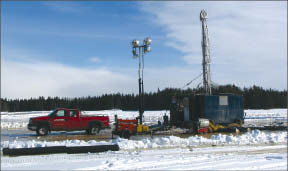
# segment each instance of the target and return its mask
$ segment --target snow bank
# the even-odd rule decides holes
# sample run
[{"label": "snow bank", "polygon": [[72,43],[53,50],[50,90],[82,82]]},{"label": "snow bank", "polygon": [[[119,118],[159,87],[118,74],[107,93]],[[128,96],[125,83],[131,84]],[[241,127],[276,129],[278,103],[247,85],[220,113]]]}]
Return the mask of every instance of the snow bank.
[{"label": "snow bank", "polygon": [[186,147],[198,145],[227,145],[225,144],[234,145],[261,144],[282,143],[287,142],[287,131],[269,133],[257,130],[253,130],[250,134],[250,132],[240,135],[233,136],[232,134],[228,135],[221,135],[223,134],[212,135],[210,139],[200,136],[193,136],[186,138],[182,138],[174,136],[147,138],[139,140],[129,140],[120,138],[114,139],[108,142],[102,141],[98,142],[94,140],[87,141],[80,140],[52,141],[54,142],[38,141],[33,140],[31,141],[19,141],[15,140],[11,142],[7,141],[1,142],[1,149],[6,147],[13,148],[32,148],[36,147],[59,146],[80,146],[99,145],[118,144],[120,149],[124,150],[133,149],[140,149],[174,147]]},{"label": "snow bank", "polygon": [[22,122],[20,121],[16,122],[10,121],[6,122],[1,120],[1,129],[12,129],[25,128],[27,127],[28,121],[26,122]]},{"label": "snow bank", "polygon": [[287,142],[287,133],[286,131],[275,133],[269,133],[258,130],[254,130],[250,133],[247,133],[240,135],[233,136],[232,134],[228,135],[219,134],[215,135],[212,135],[210,139],[200,136],[192,136],[188,138],[182,138],[174,136],[150,138],[147,138],[139,141],[123,139],[118,139],[113,142],[117,143],[121,149],[134,149],[149,148],[172,147],[183,147],[199,145],[223,145],[227,144],[232,145],[240,145],[261,144],[280,143]]}]

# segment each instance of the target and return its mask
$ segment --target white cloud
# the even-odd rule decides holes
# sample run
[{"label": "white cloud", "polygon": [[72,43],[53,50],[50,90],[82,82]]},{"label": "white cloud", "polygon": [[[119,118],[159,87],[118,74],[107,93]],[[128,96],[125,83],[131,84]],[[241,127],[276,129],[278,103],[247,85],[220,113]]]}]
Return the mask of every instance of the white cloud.
[{"label": "white cloud", "polygon": [[96,57],[93,57],[89,58],[89,61],[93,63],[100,63],[102,60],[100,58]]},{"label": "white cloud", "polygon": [[[40,61],[35,57],[39,57],[39,54],[37,55],[32,52],[17,49],[11,50],[6,49],[1,62],[1,98],[26,98],[42,96],[46,97],[50,96],[67,97],[77,97],[101,95],[107,93],[131,93],[138,94],[138,69],[136,65],[135,68],[98,67],[97,69],[92,69],[68,66],[60,63],[45,61]],[[167,87],[174,87],[181,88],[197,74],[199,74],[198,70],[194,71],[190,68],[177,67],[157,68],[151,68],[147,67],[144,71],[144,86],[145,92],[155,92],[158,88],[163,89]],[[21,53],[21,55],[17,55],[17,51]],[[16,58],[22,56],[26,58]]]},{"label": "white cloud", "polygon": [[[138,94],[138,75],[137,68],[104,68],[102,67],[95,69],[80,68],[68,66],[58,63],[54,63],[45,61],[41,62],[32,62],[32,60],[24,62],[18,62],[6,60],[2,60],[1,75],[1,94],[2,98],[26,98],[42,96],[46,97],[50,96],[67,97],[77,97],[101,95],[107,93],[131,93]],[[178,67],[156,68],[145,68],[144,73],[144,88],[145,92],[155,92],[158,88],[163,89],[168,87],[181,88],[196,76],[201,73],[201,66],[197,65],[196,67]],[[233,83],[242,87],[247,86],[263,84],[270,86],[279,78],[271,76],[273,74],[265,75],[256,72],[256,76],[260,79],[250,80],[252,79],[246,80],[243,78],[232,80],[236,76],[231,72],[225,73],[224,71],[217,75],[217,83],[222,84]],[[188,87],[194,88],[203,81],[199,78]],[[212,78],[214,78],[214,72],[212,72]],[[241,72],[248,73],[245,71],[238,71]]]},{"label": "white cloud", "polygon": [[287,89],[287,3],[283,2],[180,2],[141,2],[143,11],[151,17],[147,18],[154,24],[160,25],[166,33],[168,39],[166,45],[176,49],[184,53],[183,60],[190,64],[202,63],[198,58],[202,56],[201,43],[201,24],[199,18],[199,14],[202,9],[206,9],[208,16],[208,26],[210,38],[212,67],[212,78],[214,82],[236,83],[241,86],[249,86],[254,83],[260,86],[282,89]]},{"label": "white cloud", "polygon": [[[44,61],[42,62],[29,60],[24,62],[4,60],[2,60],[1,75],[1,94],[2,98],[26,98],[42,96],[46,97],[50,96],[69,97],[76,97],[100,95],[107,93],[131,93],[138,94],[138,68],[102,68],[94,69],[80,68],[68,66],[58,63]],[[144,71],[144,86],[145,92],[157,91],[157,88],[163,89],[167,87],[176,87],[180,88],[191,79],[193,75],[198,74],[189,69],[173,67],[175,68],[146,68]]]},{"label": "white cloud", "polygon": [[[136,64],[134,68],[120,67],[101,67],[101,65],[95,69],[68,66],[60,63],[45,61],[39,59],[55,59],[55,57],[48,57],[37,52],[25,49],[13,49],[5,48],[2,54],[1,73],[1,98],[26,98],[42,96],[46,97],[50,96],[67,97],[77,97],[101,95],[107,93],[131,93],[138,94],[138,69]],[[150,68],[146,67],[144,71],[144,86],[145,92],[157,91],[157,88],[163,89],[167,87],[176,87],[181,88],[186,83],[192,79],[195,74],[199,74],[188,68],[179,67],[157,68]],[[97,57],[93,59],[97,61]]]},{"label": "white cloud", "polygon": [[[134,92],[133,86],[133,80],[128,76],[123,74],[112,72],[104,68],[93,69],[77,68],[63,65],[58,63],[42,62],[26,63],[28,62],[15,62],[2,60],[2,70],[1,93],[2,97],[13,98],[26,98],[42,96],[48,97],[49,96],[72,97],[89,96],[100,95],[106,93],[114,93],[121,92],[130,93]],[[129,89],[125,87],[133,87]]]},{"label": "white cloud", "polygon": [[[7,49],[6,47],[2,54],[1,73],[1,98],[26,98],[42,96],[46,97],[50,96],[67,97],[76,97],[102,95],[106,93],[131,93],[138,94],[138,69],[136,64],[134,68],[112,67],[99,67],[95,69],[68,66],[60,63],[39,60],[45,58],[36,52],[23,49]],[[145,68],[144,73],[144,82],[145,92],[157,91],[157,88],[163,89],[167,87],[176,87],[180,88],[192,78],[196,74],[189,68],[177,67],[171,68]],[[92,58],[97,61],[98,58]]]}]

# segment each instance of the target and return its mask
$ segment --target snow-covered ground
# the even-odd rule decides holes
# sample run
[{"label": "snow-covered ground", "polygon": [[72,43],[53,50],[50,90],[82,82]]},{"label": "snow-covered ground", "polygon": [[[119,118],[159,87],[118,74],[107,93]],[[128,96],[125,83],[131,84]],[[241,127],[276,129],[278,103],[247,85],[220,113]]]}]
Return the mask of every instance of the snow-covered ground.
[{"label": "snow-covered ground", "polygon": [[262,144],[266,144],[287,143],[287,131],[270,132],[257,130],[252,130],[251,132],[247,132],[241,135],[232,135],[234,134],[226,135],[221,133],[211,136],[211,138],[206,138],[202,136],[197,136],[197,135],[186,138],[182,138],[175,136],[147,137],[139,140],[131,140],[119,138],[113,139],[108,142],[106,141],[98,141],[92,140],[88,141],[78,140],[54,141],[50,142],[30,140],[31,141],[16,141],[18,140],[10,141],[1,141],[1,150],[8,147],[11,148],[32,148],[37,147],[60,146],[85,146],[94,145],[115,144],[119,145],[120,149],[124,150],[147,149],[155,148],[178,147],[186,147],[204,145],[243,145]]},{"label": "snow-covered ground", "polygon": [[257,130],[252,131],[241,135],[224,135],[220,134],[214,135],[209,139],[203,137],[195,136],[187,138],[181,138],[173,136],[164,137],[148,138],[138,140],[114,139],[109,142],[101,142],[91,141],[87,142],[74,140],[70,141],[54,142],[38,142],[34,141],[28,142],[13,142],[1,143],[1,148],[6,147],[14,148],[25,147],[38,147],[60,145],[74,146],[81,145],[93,145],[107,143],[119,144],[120,151],[114,152],[110,151],[102,153],[94,154],[90,153],[86,154],[60,154],[33,156],[9,157],[1,156],[1,170],[37,170],[41,169],[72,170],[142,170],[165,170],[169,169],[188,170],[209,170],[213,169],[244,170],[250,170],[254,169],[261,170],[267,169],[271,170],[287,170],[287,131],[270,133]]},{"label": "snow-covered ground", "polygon": [[286,145],[274,145],[272,146],[243,146],[239,147],[233,146],[224,146],[193,148],[181,148],[167,149],[135,151],[126,151],[108,152],[96,154],[60,154],[36,156],[9,157],[1,157],[1,170],[82,170],[225,170],[287,170],[287,160]]},{"label": "snow-covered ground", "polygon": [[[246,115],[245,118],[245,125],[253,125],[257,124],[264,125],[278,124],[284,122],[283,124],[287,124],[287,109],[271,109],[269,110],[245,110]],[[3,112],[1,114],[1,129],[22,128],[26,128],[30,117],[43,116],[47,115],[52,111],[41,111],[39,112],[34,111],[30,112],[15,112],[11,113]],[[109,116],[112,124],[114,121],[114,115],[118,114],[118,118],[129,119],[127,118],[135,119],[138,115],[138,111],[133,111],[111,110],[104,110],[102,111],[84,111],[83,113],[88,115],[99,114],[104,114]],[[170,112],[165,110],[161,111],[144,111],[144,122],[147,124],[153,124],[158,122],[158,120],[162,122],[165,114],[170,117]]]},{"label": "snow-covered ground", "polygon": [[287,109],[270,109],[268,110],[246,110],[244,111],[246,115],[245,114],[244,126],[262,126],[281,125],[286,125],[287,127]]}]

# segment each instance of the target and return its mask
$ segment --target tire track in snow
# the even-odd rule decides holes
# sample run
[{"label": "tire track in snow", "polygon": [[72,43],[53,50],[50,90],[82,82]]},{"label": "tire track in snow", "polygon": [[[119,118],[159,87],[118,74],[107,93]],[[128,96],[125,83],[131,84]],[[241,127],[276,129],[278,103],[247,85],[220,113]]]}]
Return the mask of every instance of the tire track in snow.
[{"label": "tire track in snow", "polygon": [[[159,169],[163,170],[168,169],[175,169],[180,168],[187,167],[187,169],[216,169],[214,168],[221,169],[235,169],[235,165],[241,165],[240,169],[245,166],[253,164],[265,163],[267,160],[260,156],[260,158],[255,161],[245,161],[245,156],[243,160],[235,159],[229,159],[235,154],[239,153],[241,158],[245,155],[254,156],[255,158],[254,152],[259,151],[256,153],[261,153],[275,150],[279,152],[279,148],[275,149],[255,149],[257,150],[252,149],[248,151],[241,150],[241,155],[238,151],[231,151],[213,152],[209,154],[198,153],[198,155],[194,153],[186,153],[186,154],[182,152],[171,157],[165,158],[159,161],[155,162],[140,162],[142,166],[144,165],[145,167],[126,166],[121,169],[133,169],[140,170],[153,169],[151,170]],[[272,168],[278,166],[282,167],[286,165],[284,164],[278,163],[278,165],[273,165],[269,164],[261,167],[262,168]],[[180,162],[178,157],[183,157]],[[281,151],[286,149],[283,147]],[[205,165],[203,165],[203,161],[205,161]],[[203,154],[200,157],[199,154]],[[188,156],[192,154],[194,156]],[[230,165],[232,167],[226,167]],[[224,156],[219,154],[224,154]],[[175,162],[175,157],[177,159]],[[208,160],[213,160],[211,162]]]}]

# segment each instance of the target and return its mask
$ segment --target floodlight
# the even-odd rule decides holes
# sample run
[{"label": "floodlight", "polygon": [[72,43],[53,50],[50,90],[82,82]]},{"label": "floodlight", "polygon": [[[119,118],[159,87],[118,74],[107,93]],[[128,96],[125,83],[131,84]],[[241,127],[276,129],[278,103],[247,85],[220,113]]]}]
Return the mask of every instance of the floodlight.
[{"label": "floodlight", "polygon": [[150,46],[145,46],[144,51],[144,53],[147,53],[151,51],[151,50]]},{"label": "floodlight", "polygon": [[208,16],[205,10],[203,10],[205,9],[201,10],[200,15],[200,20],[202,21],[204,19],[208,19]]},{"label": "floodlight", "polygon": [[150,45],[152,41],[148,36],[145,40],[144,38],[144,44],[146,45]]},{"label": "floodlight", "polygon": [[134,59],[138,57],[137,53],[136,52],[136,48],[133,48],[132,53],[133,53],[133,57]]},{"label": "floodlight", "polygon": [[137,40],[133,40],[132,43],[133,48],[140,46],[139,45],[139,41]]}]

